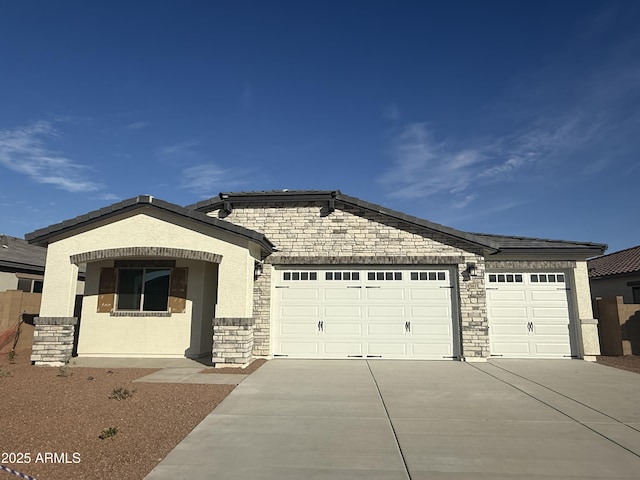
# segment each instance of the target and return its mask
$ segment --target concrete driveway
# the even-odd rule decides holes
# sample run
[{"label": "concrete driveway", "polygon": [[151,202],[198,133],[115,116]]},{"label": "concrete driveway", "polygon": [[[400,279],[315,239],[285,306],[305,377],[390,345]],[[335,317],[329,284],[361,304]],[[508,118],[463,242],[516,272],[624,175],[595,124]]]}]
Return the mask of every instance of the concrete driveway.
[{"label": "concrete driveway", "polygon": [[396,361],[322,361],[272,360],[244,381],[149,474],[148,479],[294,480],[311,479],[434,480],[571,479],[636,479],[640,477],[640,375],[581,361],[501,360],[480,364],[456,362]]}]

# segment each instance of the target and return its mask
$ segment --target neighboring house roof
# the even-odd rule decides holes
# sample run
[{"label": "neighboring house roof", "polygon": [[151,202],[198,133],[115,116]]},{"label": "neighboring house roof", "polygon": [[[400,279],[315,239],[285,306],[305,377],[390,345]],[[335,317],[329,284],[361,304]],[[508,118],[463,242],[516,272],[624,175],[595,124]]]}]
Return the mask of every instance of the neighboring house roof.
[{"label": "neighboring house roof", "polygon": [[640,274],[640,246],[630,248],[588,260],[588,271],[590,279],[628,274]]},{"label": "neighboring house roof", "polygon": [[26,240],[5,235],[0,235],[0,268],[21,271],[25,271],[43,273],[45,265],[47,249],[40,246],[30,245]]},{"label": "neighboring house roof", "polygon": [[549,253],[577,254],[590,256],[602,254],[608,248],[606,244],[509,236],[465,232],[400,212],[344,194],[337,190],[281,190],[279,191],[240,192],[224,192],[215,197],[188,206],[185,208],[206,213],[218,209],[225,209],[230,211],[234,204],[272,202],[292,203],[308,201],[328,201],[330,206],[337,202],[358,207],[453,237],[464,240],[487,250],[489,254],[504,253],[521,253],[536,251],[542,251]]},{"label": "neighboring house roof", "polygon": [[109,206],[35,231],[25,235],[26,240],[32,244],[46,246],[51,238],[75,229],[79,227],[83,227],[123,213],[142,208],[152,208],[167,212],[241,236],[257,243],[270,253],[275,250],[274,246],[265,235],[246,228],[235,225],[177,205],[153,197],[149,195],[142,195],[115,203]]}]

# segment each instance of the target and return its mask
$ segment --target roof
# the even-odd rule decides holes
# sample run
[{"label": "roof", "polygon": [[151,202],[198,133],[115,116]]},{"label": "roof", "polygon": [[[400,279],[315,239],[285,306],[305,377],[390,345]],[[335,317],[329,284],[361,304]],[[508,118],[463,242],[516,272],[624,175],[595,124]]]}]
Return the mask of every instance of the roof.
[{"label": "roof", "polygon": [[26,240],[5,235],[0,235],[0,267],[18,270],[26,270],[36,272],[43,272],[45,266],[47,249],[40,246],[30,245]]},{"label": "roof", "polygon": [[142,195],[115,203],[109,206],[35,231],[24,235],[29,243],[42,246],[47,245],[50,239],[59,235],[123,213],[142,208],[151,208],[167,212],[241,236],[257,243],[270,253],[275,250],[274,246],[265,235],[243,227],[218,219],[203,214],[153,197],[149,195]]},{"label": "roof", "polygon": [[602,255],[608,245],[596,243],[497,235],[466,232],[442,225],[397,211],[344,194],[338,190],[274,190],[270,191],[246,192],[224,192],[215,197],[185,207],[204,213],[221,208],[229,208],[234,204],[272,202],[292,203],[306,201],[326,201],[354,206],[377,213],[462,240],[485,249],[488,254],[507,253],[530,253],[534,251],[542,251],[547,253],[577,254],[587,256]]},{"label": "roof", "polygon": [[640,275],[640,246],[630,248],[588,260],[587,264],[588,268],[589,278],[595,279],[597,278],[636,273]]}]

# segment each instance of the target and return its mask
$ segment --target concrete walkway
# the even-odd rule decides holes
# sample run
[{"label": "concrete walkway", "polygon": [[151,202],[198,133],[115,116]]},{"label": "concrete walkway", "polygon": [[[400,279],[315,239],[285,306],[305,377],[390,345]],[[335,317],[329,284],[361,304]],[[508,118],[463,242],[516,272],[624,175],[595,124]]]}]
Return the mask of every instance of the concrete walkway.
[{"label": "concrete walkway", "polygon": [[454,362],[378,361],[315,361],[273,360],[248,377],[149,474],[148,479],[301,480],[347,479],[478,480],[578,479],[582,480],[637,479],[640,474],[640,375],[581,361],[535,361],[501,360],[483,364]]}]

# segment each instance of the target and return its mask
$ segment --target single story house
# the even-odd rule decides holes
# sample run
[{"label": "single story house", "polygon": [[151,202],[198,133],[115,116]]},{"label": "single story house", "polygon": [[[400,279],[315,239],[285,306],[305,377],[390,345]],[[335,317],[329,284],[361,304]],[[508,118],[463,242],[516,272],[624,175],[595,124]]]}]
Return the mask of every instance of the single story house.
[{"label": "single story house", "polygon": [[22,239],[6,235],[0,235],[0,292],[11,290],[19,290],[28,293],[40,293],[42,289],[44,274],[46,254],[46,248],[39,246],[30,244]]},{"label": "single story house", "polygon": [[640,245],[620,251],[590,259],[587,264],[592,298],[602,298],[622,296],[625,304],[640,304]]},{"label": "single story house", "polygon": [[226,193],[184,208],[147,195],[126,200],[26,235],[28,242],[48,248],[42,307],[37,324],[40,348],[32,357],[33,362],[55,364],[68,360],[70,336],[79,322],[72,314],[78,266],[86,265],[86,282],[77,348],[78,356],[161,357],[211,357],[214,363],[246,364],[253,357],[326,358],[452,359],[480,362],[492,357],[593,359],[599,352],[597,325],[591,307],[586,259],[603,253],[607,245],[600,244],[470,233],[443,226],[334,191],[282,191]]}]

